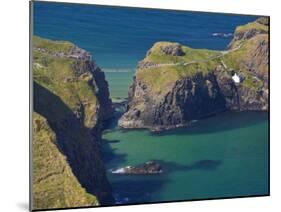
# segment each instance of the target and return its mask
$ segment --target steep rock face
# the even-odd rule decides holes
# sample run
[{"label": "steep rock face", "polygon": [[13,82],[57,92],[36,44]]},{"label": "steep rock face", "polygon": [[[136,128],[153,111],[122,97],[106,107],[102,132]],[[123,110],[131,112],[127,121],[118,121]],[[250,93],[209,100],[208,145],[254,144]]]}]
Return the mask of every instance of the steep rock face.
[{"label": "steep rock face", "polygon": [[[55,197],[59,195],[55,190],[49,188],[49,177],[52,177],[54,182],[58,181],[58,183],[78,194],[83,192],[90,196],[90,201],[81,196],[81,201],[76,201],[76,207],[89,205],[104,204],[112,203],[111,188],[106,177],[104,165],[101,159],[99,143],[101,135],[102,122],[109,118],[112,113],[112,108],[106,81],[102,72],[91,59],[91,56],[85,51],[68,42],[57,42],[44,39],[37,37],[33,37],[33,79],[34,111],[45,119],[50,129],[55,136],[55,141],[52,147],[61,153],[65,158],[64,164],[70,176],[72,182],[76,181],[76,184],[69,184],[67,178],[58,180],[55,175],[49,175],[45,172],[55,172],[52,166],[45,167],[42,161],[46,160],[45,155],[38,155],[36,146],[38,146],[36,137],[42,133],[40,128],[34,131],[33,140],[33,155],[38,156],[33,159],[33,165],[37,161],[41,161],[42,166],[37,167],[36,171],[38,175],[45,176],[46,180],[38,182],[33,180],[33,209],[41,209],[47,206],[48,208],[63,207],[69,207],[73,206],[74,202],[68,201],[68,197],[64,194],[58,202]],[[56,157],[50,156],[49,161],[54,160],[55,164]],[[40,193],[36,192],[39,187]],[[95,202],[91,201],[94,197]],[[48,201],[48,205],[44,204]]]},{"label": "steep rock face", "polygon": [[[129,89],[129,102],[127,111],[121,118],[118,123],[120,127],[127,128],[148,128],[152,130],[157,130],[173,128],[187,125],[192,119],[197,119],[217,113],[226,110],[235,110],[239,111],[248,110],[268,110],[268,24],[264,19],[259,19],[255,22],[237,28],[229,49],[225,51],[215,51],[204,49],[193,49],[176,43],[166,42],[158,42],[150,49],[143,60],[139,62],[133,84]],[[236,82],[233,76],[237,76],[239,80]]]},{"label": "steep rock face", "polygon": [[168,129],[187,125],[189,120],[199,119],[225,110],[225,100],[218,86],[215,75],[212,72],[205,76],[201,73],[197,73],[196,75],[179,80],[172,85],[170,90],[159,95],[154,95],[148,87],[144,84],[135,80],[133,85],[130,89],[130,97],[129,109],[119,121],[119,126],[126,128],[151,128],[154,130]]}]

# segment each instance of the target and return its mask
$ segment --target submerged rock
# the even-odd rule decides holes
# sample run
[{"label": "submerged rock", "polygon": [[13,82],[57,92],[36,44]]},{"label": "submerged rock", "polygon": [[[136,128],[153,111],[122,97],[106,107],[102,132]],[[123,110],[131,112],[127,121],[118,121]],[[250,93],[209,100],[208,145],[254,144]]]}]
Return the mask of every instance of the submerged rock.
[{"label": "submerged rock", "polygon": [[128,166],[116,169],[111,171],[114,174],[159,174],[163,172],[161,165],[154,161],[149,161],[141,165],[133,166]]}]

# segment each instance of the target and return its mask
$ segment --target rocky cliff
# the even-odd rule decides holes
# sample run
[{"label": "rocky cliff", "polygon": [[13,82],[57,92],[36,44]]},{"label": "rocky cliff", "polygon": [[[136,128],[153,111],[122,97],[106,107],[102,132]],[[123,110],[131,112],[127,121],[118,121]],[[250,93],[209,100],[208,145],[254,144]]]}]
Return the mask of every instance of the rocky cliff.
[{"label": "rocky cliff", "polygon": [[239,27],[235,30],[234,37],[227,50],[223,51],[216,51],[205,49],[193,49],[178,43],[166,42],[157,42],[153,46],[147,53],[145,58],[139,63],[132,86],[129,89],[129,102],[127,111],[121,118],[118,123],[120,127],[127,128],[148,128],[152,130],[168,129],[188,125],[191,120],[198,119],[227,110],[235,110],[239,111],[248,110],[268,110],[268,34],[269,22],[267,18],[261,18],[256,21]]},{"label": "rocky cliff", "polygon": [[108,119],[112,113],[111,101],[109,98],[108,86],[103,73],[91,58],[88,52],[68,42],[60,42],[34,37],[33,40],[33,97],[34,104],[33,123],[33,143],[32,147],[33,153],[32,161],[33,171],[33,187],[32,191],[33,197],[33,209],[91,206],[91,205],[106,204],[112,203],[111,188],[106,177],[104,165],[101,159],[99,143],[101,135],[102,123]]}]

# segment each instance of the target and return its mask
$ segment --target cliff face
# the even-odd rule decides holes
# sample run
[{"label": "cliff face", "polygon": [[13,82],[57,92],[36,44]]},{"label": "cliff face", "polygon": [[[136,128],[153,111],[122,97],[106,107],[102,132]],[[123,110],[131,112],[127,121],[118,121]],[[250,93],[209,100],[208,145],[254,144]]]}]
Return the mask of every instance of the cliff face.
[{"label": "cliff face", "polygon": [[266,18],[261,18],[254,22],[237,28],[234,34],[234,38],[231,43],[230,48],[231,53],[225,56],[222,60],[230,61],[234,64],[229,65],[230,68],[241,76],[242,82],[237,84],[233,82],[230,78],[224,71],[219,71],[217,74],[218,81],[227,103],[227,108],[234,110],[268,110],[268,100],[269,62],[268,60],[269,56],[269,47],[268,28],[269,20]]},{"label": "cliff face", "polygon": [[64,154],[59,151],[55,132],[49,127],[47,120],[35,112],[33,115],[33,143],[32,141],[33,149],[33,173],[33,203],[34,209],[51,208],[86,206],[98,205],[99,203],[96,197],[86,192],[82,187],[73,173]]},{"label": "cliff face", "polygon": [[129,90],[129,102],[127,111],[121,118],[118,123],[120,127],[127,128],[148,128],[154,130],[158,130],[189,125],[191,120],[205,117],[226,110],[268,110],[268,21],[265,17],[254,22],[237,28],[235,32],[233,40],[226,51],[215,51],[204,49],[193,49],[176,43],[166,42],[157,42],[153,46],[147,53],[145,58],[139,63],[133,83]]},{"label": "cliff face", "polygon": [[33,80],[34,109],[33,122],[33,209],[65,207],[76,207],[111,203],[112,199],[111,192],[111,188],[106,178],[104,165],[101,159],[99,144],[101,134],[102,122],[110,118],[112,111],[111,102],[106,82],[103,73],[91,59],[91,56],[85,51],[68,42],[57,42],[35,37],[33,39]]}]

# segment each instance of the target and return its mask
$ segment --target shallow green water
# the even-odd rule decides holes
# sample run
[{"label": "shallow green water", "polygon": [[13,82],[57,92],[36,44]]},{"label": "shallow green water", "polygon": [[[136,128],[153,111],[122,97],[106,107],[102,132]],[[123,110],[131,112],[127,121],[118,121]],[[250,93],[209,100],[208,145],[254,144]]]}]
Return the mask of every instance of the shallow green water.
[{"label": "shallow green water", "polygon": [[128,71],[126,72],[105,72],[106,78],[107,82],[108,80],[110,95],[112,99],[119,97],[120,98],[124,98],[128,97],[128,89],[129,87],[132,83],[133,75],[134,75],[134,71]]},{"label": "shallow green water", "polygon": [[135,130],[125,131],[115,128],[105,131],[103,137],[106,140],[103,149],[108,170],[119,167],[130,165],[136,165],[151,160],[158,160],[163,167],[164,173],[160,175],[148,176],[136,176],[132,175],[128,176],[113,175],[108,171],[108,176],[118,201],[124,203],[169,201],[172,200],[182,200],[255,195],[260,195],[267,194],[268,190],[268,129],[267,114],[259,112],[244,112],[240,113],[226,113],[196,122],[192,127],[185,129],[180,129],[158,134],[151,133],[146,130]]}]

